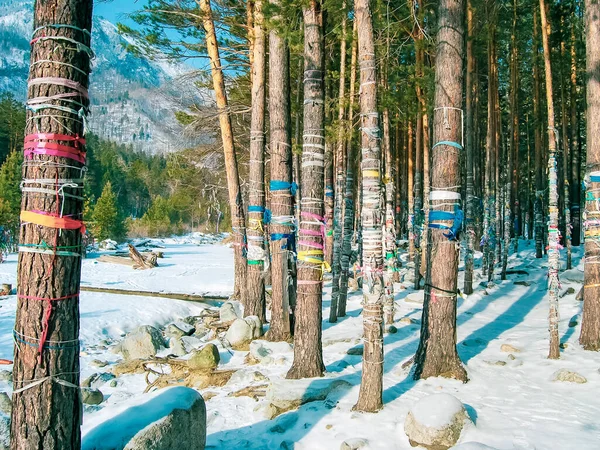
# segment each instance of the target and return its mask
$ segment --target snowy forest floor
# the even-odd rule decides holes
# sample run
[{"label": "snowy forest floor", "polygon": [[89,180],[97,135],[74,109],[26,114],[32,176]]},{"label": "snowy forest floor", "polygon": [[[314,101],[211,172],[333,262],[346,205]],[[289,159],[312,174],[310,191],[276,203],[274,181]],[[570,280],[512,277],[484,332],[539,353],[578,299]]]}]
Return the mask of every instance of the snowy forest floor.
[{"label": "snowy forest floor", "polygon": [[[499,270],[493,288],[480,285],[480,269],[476,270],[476,293],[458,301],[458,351],[471,380],[466,384],[441,378],[414,381],[409,370],[400,366],[415,354],[418,345],[422,305],[406,300],[413,290],[396,283],[396,334],[385,333],[384,409],[375,415],[351,412],[357,399],[361,376],[361,356],[348,354],[348,349],[362,345],[361,292],[353,292],[348,299],[348,316],[333,324],[323,321],[323,351],[327,378],[347,381],[352,387],[337,392],[323,401],[312,402],[270,420],[265,419],[259,402],[249,397],[231,397],[227,395],[246,386],[248,377],[239,377],[239,382],[201,390],[212,395],[207,402],[207,449],[271,449],[338,450],[343,441],[352,438],[368,439],[371,450],[411,449],[404,431],[404,421],[409,410],[419,398],[441,392],[451,393],[464,403],[473,422],[462,434],[460,442],[476,441],[501,449],[598,449],[600,439],[600,353],[583,352],[578,343],[582,303],[574,298],[583,281],[582,248],[574,250],[572,270],[561,272],[562,291],[574,288],[560,300],[561,360],[548,360],[548,305],[546,293],[547,258],[536,260],[533,241],[521,241],[519,254],[510,255],[509,268],[527,273],[509,275],[506,281],[499,281]],[[227,295],[233,290],[233,251],[222,244],[202,245],[190,237],[161,240],[165,254],[158,268],[144,271],[97,261],[95,254],[83,262],[82,285],[142,290]],[[201,312],[203,304],[168,299],[81,292],[82,380],[95,372],[107,371],[121,358],[106,347],[140,325],[162,326]],[[101,386],[106,400],[99,406],[85,408],[83,449],[92,424],[103,421],[113,408],[132,396],[140,396],[147,386],[143,374],[119,376],[117,386]],[[277,355],[277,362],[247,366],[244,361],[248,352],[227,350],[216,340],[221,356],[220,368],[258,371],[271,380],[284,378],[292,362],[292,351]],[[13,358],[12,331],[15,317],[16,296],[0,300],[0,358]],[[11,255],[6,263],[0,265],[0,283],[16,283],[16,255]],[[586,384],[553,381],[553,374],[562,368],[575,371],[588,379]],[[325,285],[323,318],[328,318],[331,285],[329,280]],[[521,351],[510,353],[501,351],[501,344],[509,344]],[[109,366],[100,369],[91,364],[93,360],[107,361]],[[0,391],[10,392],[12,385],[0,381]],[[463,276],[461,267],[459,287]]]}]

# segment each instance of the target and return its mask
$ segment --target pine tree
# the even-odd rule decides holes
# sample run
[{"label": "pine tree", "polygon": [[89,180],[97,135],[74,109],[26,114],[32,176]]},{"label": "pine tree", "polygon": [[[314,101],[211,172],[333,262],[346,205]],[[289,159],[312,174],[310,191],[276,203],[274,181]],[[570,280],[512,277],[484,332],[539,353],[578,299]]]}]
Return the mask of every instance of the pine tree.
[{"label": "pine tree", "polygon": [[101,195],[93,208],[92,219],[93,220],[92,229],[95,237],[100,241],[107,239],[120,240],[124,235],[124,222],[119,213],[117,205],[117,200],[110,181],[108,181],[105,185]]},{"label": "pine tree", "polygon": [[19,216],[21,201],[21,193],[20,189],[22,156],[20,152],[14,151],[9,154],[7,159],[0,168],[0,225],[11,232],[12,235],[15,240],[18,234]]}]

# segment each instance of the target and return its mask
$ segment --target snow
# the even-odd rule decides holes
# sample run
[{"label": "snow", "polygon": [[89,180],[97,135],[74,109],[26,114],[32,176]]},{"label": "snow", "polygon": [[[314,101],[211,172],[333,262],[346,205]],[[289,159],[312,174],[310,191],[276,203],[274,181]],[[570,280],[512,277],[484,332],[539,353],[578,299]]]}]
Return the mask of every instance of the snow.
[{"label": "snow", "polygon": [[[458,351],[468,373],[469,383],[439,378],[416,381],[402,365],[414,355],[418,345],[422,304],[404,301],[414,290],[397,285],[395,324],[398,333],[384,335],[385,350],[383,410],[375,415],[351,411],[357,399],[361,379],[362,357],[346,354],[347,350],[362,343],[361,293],[351,293],[348,302],[348,316],[333,324],[328,323],[331,282],[326,281],[323,317],[323,354],[326,367],[325,382],[344,381],[350,385],[323,400],[312,402],[268,421],[263,414],[267,399],[228,396],[250,384],[263,385],[267,382],[261,377],[238,376],[221,388],[209,387],[200,392],[211,396],[207,403],[207,449],[241,449],[270,450],[294,443],[294,449],[317,450],[338,449],[343,441],[353,438],[366,439],[373,450],[407,450],[411,448],[403,428],[406,415],[420,399],[432,394],[449,393],[463,403],[474,424],[464,430],[459,443],[480,443],[496,449],[597,449],[600,438],[600,353],[584,351],[578,344],[582,303],[574,298],[582,285],[578,280],[583,268],[583,247],[574,248],[572,276],[562,277],[562,290],[573,287],[574,293],[561,297],[559,331],[563,347],[560,360],[548,360],[548,299],[546,295],[547,259],[536,260],[534,244],[521,241],[519,254],[510,256],[508,268],[528,273],[509,275],[505,282],[495,277],[494,286],[480,285],[479,268],[476,274],[475,293],[458,301]],[[224,245],[197,245],[192,238],[163,240],[165,259],[159,260],[160,267],[146,271],[134,271],[128,267],[100,263],[93,258],[83,263],[83,285],[226,295],[233,291],[233,251]],[[166,299],[83,292],[81,296],[82,379],[94,372],[107,371],[120,357],[98,346],[102,340],[119,340],[122,334],[141,325],[163,326],[199,313],[205,305]],[[116,386],[99,386],[107,399],[98,407],[85,407],[84,434],[90,433],[90,424],[109,419],[129,398],[141,396],[147,385],[143,374],[118,376]],[[291,354],[274,350],[265,361],[249,366],[244,362],[247,352],[229,350],[216,339],[221,355],[220,368],[258,372],[276,382],[284,378],[291,365]],[[0,301],[0,358],[12,358],[12,330],[15,314],[15,296]],[[588,380],[585,384],[553,382],[553,374],[561,369],[576,371]],[[16,258],[13,254],[0,268],[0,282],[16,283]],[[502,344],[510,344],[522,351],[511,355],[501,351]],[[304,383],[306,391],[321,386],[324,380],[309,380]],[[93,358],[110,362],[103,370],[89,365]],[[403,317],[415,319],[417,324],[400,323]],[[0,381],[0,391],[11,387]],[[528,285],[515,285],[514,281],[526,281]],[[463,271],[458,275],[462,286]],[[480,265],[480,253],[475,265]]]},{"label": "snow", "polygon": [[441,393],[428,396],[418,402],[411,410],[413,416],[420,425],[436,429],[444,427],[451,423],[455,415],[463,409],[462,403],[455,397],[446,393]]}]

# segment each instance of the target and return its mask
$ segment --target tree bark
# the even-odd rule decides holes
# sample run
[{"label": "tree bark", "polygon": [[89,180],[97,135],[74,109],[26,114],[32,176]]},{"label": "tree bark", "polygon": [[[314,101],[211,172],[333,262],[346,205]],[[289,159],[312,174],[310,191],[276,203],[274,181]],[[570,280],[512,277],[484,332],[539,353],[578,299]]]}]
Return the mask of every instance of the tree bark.
[{"label": "tree bark", "polygon": [[535,157],[535,187],[536,185],[534,212],[535,246],[536,246],[536,258],[541,258],[543,254],[543,196],[544,188],[543,184],[542,147],[542,137],[540,127],[541,122],[540,115],[540,79],[538,63],[539,56],[538,17],[537,19],[538,11],[535,7],[533,22],[533,63],[534,93],[533,103],[534,109],[534,135]]},{"label": "tree bark", "polygon": [[571,131],[570,140],[572,148],[571,155],[572,160],[571,169],[571,209],[572,227],[571,242],[572,246],[579,246],[581,241],[581,213],[580,209],[581,201],[581,159],[579,141],[579,127],[577,101],[577,61],[576,48],[575,25],[575,8],[573,8],[573,13],[571,21],[571,32],[570,53],[571,57],[570,74],[570,129]]},{"label": "tree bark", "polygon": [[332,296],[330,310],[329,323],[337,322],[338,305],[340,285],[341,268],[342,236],[343,229],[342,218],[342,211],[343,205],[345,176],[344,169],[344,163],[346,156],[346,143],[345,139],[346,131],[346,127],[344,123],[345,111],[345,87],[346,53],[346,9],[344,4],[342,9],[344,16],[342,20],[342,34],[340,46],[340,73],[338,103],[338,133],[336,145],[335,166],[335,174],[336,180],[335,193],[335,197],[333,229],[333,257],[332,270],[333,274],[332,285]]},{"label": "tree bark", "polygon": [[247,242],[246,237],[245,218],[242,194],[240,188],[239,176],[232,128],[224,77],[218,47],[210,0],[196,0],[203,15],[202,22],[206,36],[207,51],[211,65],[211,72],[217,107],[219,114],[219,121],[224,155],[233,233],[235,237],[234,248],[235,281],[234,290],[234,297],[240,298],[246,308],[247,291],[246,280],[246,248]]},{"label": "tree bark", "polygon": [[299,230],[298,253],[298,298],[296,311],[294,357],[293,364],[286,377],[292,379],[322,376],[325,369],[322,353],[322,278],[327,265],[324,257],[325,231],[324,212],[324,165],[325,161],[324,100],[324,63],[322,5],[319,0],[310,0],[310,6],[303,9],[304,23],[304,128],[303,135],[301,220]]},{"label": "tree bark", "polygon": [[363,316],[364,338],[363,366],[359,397],[354,410],[368,412],[376,412],[382,408],[383,376],[383,277],[382,214],[381,157],[379,119],[377,109],[377,77],[372,17],[368,0],[355,0],[355,14],[358,32],[358,50],[360,70],[360,101],[362,162],[361,162],[363,201],[361,218],[363,233]]},{"label": "tree bark", "polygon": [[600,2],[596,0],[585,0],[585,7],[587,86],[587,153],[586,176],[588,192],[586,196],[586,203],[587,219],[584,223],[585,239],[584,296],[582,327],[580,338],[580,343],[584,349],[596,351],[600,350],[600,266],[597,262],[600,258],[600,212],[597,201],[600,182],[600,57],[598,50],[600,43]]},{"label": "tree bark", "polygon": [[569,156],[571,152],[569,148],[568,129],[567,102],[566,97],[566,85],[568,81],[564,72],[564,63],[566,59],[566,43],[564,18],[561,12],[561,31],[560,58],[561,64],[559,65],[560,71],[561,116],[562,128],[562,187],[561,191],[562,195],[562,199],[561,210],[564,211],[564,244],[566,251],[566,269],[570,270],[572,266],[571,235],[570,198],[569,180],[571,172],[569,166]]},{"label": "tree bark", "polygon": [[428,233],[427,272],[420,342],[415,358],[415,379],[443,376],[467,382],[467,374],[460,361],[456,347],[456,300],[459,252],[458,229],[454,231],[449,228],[457,225],[460,203],[460,153],[462,149],[462,112],[465,8],[463,0],[440,0],[439,5],[435,80],[434,143],[432,149],[433,163],[431,209]]},{"label": "tree bark", "polygon": [[[269,104],[270,136],[271,208],[270,241],[272,284],[271,322],[266,338],[272,341],[290,340],[292,332],[289,287],[289,265],[295,239],[293,232],[295,226],[294,217],[292,185],[292,162],[290,100],[289,94],[290,86],[289,53],[285,38],[276,30],[272,29],[269,34]],[[280,3],[272,1],[276,8]],[[273,19],[281,19],[278,13]]]},{"label": "tree bark", "polygon": [[474,224],[475,214],[474,175],[473,170],[474,136],[473,129],[474,125],[473,116],[473,108],[474,84],[473,80],[475,65],[473,50],[473,42],[474,38],[473,27],[473,9],[472,0],[467,0],[467,34],[466,51],[467,59],[466,82],[466,163],[467,167],[466,182],[466,234],[465,257],[465,273],[463,290],[465,294],[469,295],[473,293],[474,246],[475,236]]},{"label": "tree bark", "polygon": [[355,92],[356,80],[356,74],[358,54],[358,47],[356,21],[355,19],[353,25],[351,62],[350,69],[349,104],[347,120],[345,126],[345,131],[349,138],[347,139],[346,162],[346,182],[344,199],[345,199],[344,207],[341,264],[340,289],[338,301],[338,317],[344,317],[346,314],[346,309],[350,260],[352,253],[352,240],[354,228],[354,223],[355,207],[354,203],[355,195],[355,156],[354,145],[351,135],[354,119]]},{"label": "tree bark", "polygon": [[247,276],[248,293],[244,311],[244,316],[258,316],[262,323],[266,323],[266,310],[264,280],[265,268],[268,264],[268,257],[265,251],[264,212],[265,208],[264,165],[265,133],[265,84],[266,68],[264,18],[262,8],[262,0],[254,0],[254,11],[252,41],[253,63],[251,67],[252,79],[252,106],[250,136],[250,158],[249,175],[250,183],[249,196],[247,237],[248,241]]},{"label": "tree bark", "polygon": [[[89,103],[87,91],[90,67],[90,35],[92,23],[92,0],[37,0],[34,7],[34,24],[28,94],[28,104],[37,106],[27,112],[26,142],[34,144],[25,148],[32,152],[23,165],[23,184],[40,185],[33,180],[56,179],[56,195],[27,193],[23,196],[18,267],[17,308],[14,335],[16,344],[13,377],[11,448],[17,450],[71,449],[80,447],[82,408],[79,392],[79,292],[81,271],[83,199],[65,196],[60,193],[76,194],[84,190],[68,187],[68,182],[83,187],[83,167],[85,163],[84,119]],[[30,100],[48,97],[43,107]],[[64,39],[76,40],[81,46],[65,45]],[[56,112],[55,107],[71,108],[72,112]],[[50,255],[44,247],[46,242],[54,246]],[[57,153],[45,152],[44,148],[56,147]],[[36,65],[41,59],[49,62]]]},{"label": "tree bark", "polygon": [[549,320],[550,342],[549,359],[556,359],[560,357],[558,326],[558,299],[560,286],[558,276],[560,265],[559,261],[560,255],[560,239],[558,227],[558,182],[556,156],[556,134],[554,110],[549,36],[550,32],[550,25],[546,15],[545,0],[540,0],[540,10],[542,38],[544,53],[548,123],[548,157],[549,179],[549,211],[548,234],[548,280],[549,302]]}]

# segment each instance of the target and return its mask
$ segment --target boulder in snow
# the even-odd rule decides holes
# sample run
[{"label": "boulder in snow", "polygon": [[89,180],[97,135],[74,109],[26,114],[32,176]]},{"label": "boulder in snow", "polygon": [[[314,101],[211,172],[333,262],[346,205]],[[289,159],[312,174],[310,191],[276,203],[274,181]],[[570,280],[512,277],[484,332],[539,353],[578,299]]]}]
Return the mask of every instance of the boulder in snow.
[{"label": "boulder in snow", "polygon": [[509,344],[502,344],[500,349],[502,352],[509,353],[517,353],[521,352],[521,350]]},{"label": "boulder in snow", "polygon": [[235,320],[241,317],[239,310],[239,306],[235,304],[231,301],[227,301],[221,306],[219,310],[219,320],[222,322],[230,322]]},{"label": "boulder in snow", "polygon": [[104,397],[101,391],[97,389],[93,388],[82,388],[81,393],[82,403],[89,405],[98,405],[104,401]]},{"label": "boulder in snow", "polygon": [[443,393],[428,396],[417,402],[408,413],[404,426],[405,432],[412,446],[420,445],[431,450],[446,450],[455,445],[459,438],[465,422],[469,420],[468,416],[462,402],[450,394]]},{"label": "boulder in snow", "polygon": [[315,380],[311,379],[296,380],[278,379],[271,382],[266,391],[266,399],[271,409],[264,412],[271,415],[270,419],[281,413],[297,408],[302,405],[310,402],[326,400],[329,395],[340,390],[349,389],[352,385],[348,381],[337,379],[330,379],[324,378]]},{"label": "boulder in snow", "polygon": [[200,338],[193,336],[183,336],[176,338],[171,338],[169,342],[169,348],[171,352],[178,356],[183,356],[202,346],[203,342]]},{"label": "boulder in snow", "polygon": [[249,316],[243,319],[249,324],[253,331],[253,339],[256,339],[261,337],[263,333],[262,327],[262,323],[259,318],[258,316]]},{"label": "boulder in snow", "polygon": [[121,344],[121,352],[125,359],[129,360],[134,359],[146,359],[154,357],[159,349],[163,348],[165,345],[161,333],[155,328],[151,326],[142,326],[127,335]]},{"label": "boulder in snow", "polygon": [[200,350],[192,352],[192,356],[188,360],[188,365],[190,369],[195,370],[209,370],[213,369],[217,367],[220,361],[220,356],[219,352],[217,348],[214,344],[210,343]]},{"label": "boulder in snow", "polygon": [[226,385],[229,386],[238,386],[240,385],[244,386],[248,386],[255,382],[265,382],[269,379],[263,374],[261,372],[243,369],[240,369],[235,372],[228,381]]},{"label": "boulder in snow", "polygon": [[253,338],[254,334],[254,329],[252,325],[243,319],[237,319],[233,321],[226,334],[225,338],[234,349],[242,348],[251,342]]},{"label": "boulder in snow", "polygon": [[189,336],[194,333],[195,329],[194,326],[184,322],[176,322],[168,325],[165,329],[165,336],[171,338],[179,338],[185,336]]},{"label": "boulder in snow", "polygon": [[370,450],[369,442],[367,439],[359,438],[352,438],[344,441],[341,445],[340,450]]},{"label": "boulder in snow", "polygon": [[206,441],[206,412],[204,400],[200,394],[193,389],[185,387],[172,387],[132,398],[123,403],[105,408],[102,414],[98,414],[86,421],[83,427],[82,450],[107,450],[111,449],[138,450],[204,450]]},{"label": "boulder in snow", "polygon": [[553,381],[569,382],[581,384],[587,383],[587,379],[583,376],[577,373],[578,372],[571,371],[567,369],[561,369],[554,373]]},{"label": "boulder in snow", "polygon": [[282,356],[292,358],[293,356],[293,348],[288,342],[272,342],[261,340],[255,340],[250,345],[250,355],[261,363],[264,364],[274,364],[276,357]]}]

